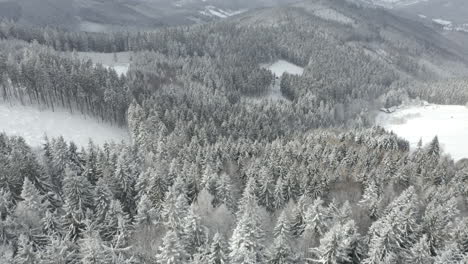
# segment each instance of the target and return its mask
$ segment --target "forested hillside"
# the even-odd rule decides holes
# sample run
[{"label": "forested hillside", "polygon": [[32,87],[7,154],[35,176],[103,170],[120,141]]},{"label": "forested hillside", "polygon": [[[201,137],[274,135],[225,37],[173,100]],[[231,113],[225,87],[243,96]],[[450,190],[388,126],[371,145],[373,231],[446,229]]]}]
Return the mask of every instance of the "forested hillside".
[{"label": "forested hillside", "polygon": [[[206,263],[212,264],[281,263],[466,263],[468,259],[468,165],[463,160],[456,163],[444,152],[436,136],[429,144],[410,151],[408,142],[381,128],[373,126],[373,114],[379,108],[397,105],[406,99],[418,97],[436,103],[465,104],[468,98],[465,82],[461,77],[467,74],[465,51],[429,28],[378,9],[370,9],[343,1],[317,1],[304,2],[285,7],[252,11],[220,22],[191,26],[161,28],[152,31],[105,33],[70,32],[63,29],[32,27],[6,20],[0,22],[0,102],[68,109],[128,128],[132,142],[96,145],[92,142],[82,150],[61,138],[45,138],[41,149],[33,149],[21,138],[0,133],[0,263],[156,263],[161,264]],[[111,52],[129,51],[132,57],[129,73],[120,76],[114,71],[92,61],[79,59],[78,51]],[[277,77],[263,65],[282,59],[305,69],[302,75],[286,74]],[[267,95],[274,82],[279,82],[283,100],[270,100]]]}]

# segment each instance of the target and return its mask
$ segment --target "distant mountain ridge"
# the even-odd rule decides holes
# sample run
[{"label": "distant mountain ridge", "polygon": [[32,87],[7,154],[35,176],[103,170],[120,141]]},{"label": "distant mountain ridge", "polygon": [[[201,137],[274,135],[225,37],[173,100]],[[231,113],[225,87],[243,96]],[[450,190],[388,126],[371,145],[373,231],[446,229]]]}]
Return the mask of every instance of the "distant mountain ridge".
[{"label": "distant mountain ridge", "polygon": [[71,30],[94,31],[98,32],[124,28],[152,28],[165,25],[191,24],[216,20],[238,14],[249,9],[293,2],[293,0],[253,0],[249,1],[243,0],[157,0],[80,0],[0,0],[0,16],[24,23],[42,26],[56,26]]}]

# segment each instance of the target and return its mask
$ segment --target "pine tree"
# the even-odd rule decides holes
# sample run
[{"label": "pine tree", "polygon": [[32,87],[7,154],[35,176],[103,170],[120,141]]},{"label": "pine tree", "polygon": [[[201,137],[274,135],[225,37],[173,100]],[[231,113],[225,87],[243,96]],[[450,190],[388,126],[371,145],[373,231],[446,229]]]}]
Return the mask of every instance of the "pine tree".
[{"label": "pine tree", "polygon": [[230,176],[224,173],[220,175],[219,179],[217,182],[215,199],[214,202],[214,206],[216,206],[220,204],[218,203],[222,203],[231,211],[229,212],[233,213],[237,212],[237,206],[233,193],[233,186],[231,183]]},{"label": "pine tree", "polygon": [[418,226],[416,221],[418,198],[413,187],[411,187],[406,190],[398,197],[394,201],[388,205],[386,212],[380,219],[373,223],[368,233],[369,235],[369,249],[368,256],[362,263],[371,264],[380,263],[387,258],[396,261],[404,256],[401,253],[409,249],[415,241],[415,237]]},{"label": "pine tree", "polygon": [[79,211],[74,211],[72,206],[67,205],[69,204],[65,200],[64,209],[65,213],[62,218],[62,223],[65,235],[68,240],[75,242],[82,237],[84,231],[86,227],[85,220],[85,216],[83,212]]},{"label": "pine tree", "polygon": [[303,195],[299,200],[296,205],[293,212],[293,218],[290,220],[292,221],[291,225],[292,235],[297,238],[301,236],[304,232],[305,228],[305,215],[306,209],[309,204],[309,200],[307,196]]},{"label": "pine tree", "polygon": [[14,202],[13,197],[10,191],[6,189],[0,188],[0,220],[5,220],[7,216],[11,215],[12,212],[14,208]]},{"label": "pine tree", "polygon": [[155,208],[153,208],[151,202],[146,194],[144,194],[141,197],[137,207],[137,214],[135,217],[135,222],[137,226],[141,226],[150,225],[156,224],[159,220],[159,217]]},{"label": "pine tree", "polygon": [[192,256],[196,253],[197,249],[202,248],[203,244],[204,246],[207,240],[206,235],[207,232],[205,227],[200,224],[201,220],[199,216],[195,212],[192,206],[188,211],[186,216],[183,221],[183,238],[185,245],[187,253]]},{"label": "pine tree", "polygon": [[60,236],[62,232],[61,224],[56,212],[53,213],[49,211],[46,211],[44,218],[42,220],[42,226],[44,234],[48,235],[49,236]]},{"label": "pine tree", "polygon": [[421,223],[423,232],[427,235],[427,241],[429,244],[429,248],[432,255],[435,255],[437,250],[442,248],[445,242],[449,240],[449,237],[447,227],[452,226],[452,219],[459,214],[459,210],[457,208],[457,203],[458,203],[456,198],[453,198],[447,201],[439,201],[439,199],[434,199],[428,203]]},{"label": "pine tree", "polygon": [[314,246],[318,245],[319,239],[325,234],[332,223],[331,222],[332,218],[328,208],[324,207],[322,198],[317,198],[313,203],[307,210],[304,215],[305,231],[303,235],[304,246],[310,248]]},{"label": "pine tree", "polygon": [[230,242],[230,263],[234,264],[239,263],[263,263],[264,259],[264,247],[263,243],[264,237],[264,233],[259,215],[260,209],[257,203],[257,199],[255,195],[255,179],[250,178],[245,188],[240,204],[240,209],[238,213],[239,220],[236,227],[233,232]]},{"label": "pine tree", "polygon": [[156,257],[157,263],[162,264],[183,264],[187,263],[188,255],[182,243],[175,230],[168,230],[164,238],[163,237],[163,242],[161,247]]},{"label": "pine tree", "polygon": [[165,195],[168,190],[167,182],[164,180],[163,176],[159,174],[156,170],[149,170],[149,178],[148,197],[151,201],[152,205],[158,210],[162,210],[163,204],[165,199]]},{"label": "pine tree", "polygon": [[211,166],[210,164],[207,164],[202,176],[202,179],[200,188],[205,188],[214,196],[216,196],[217,192],[216,190],[217,184],[218,175],[217,174]]},{"label": "pine tree", "polygon": [[21,196],[23,200],[21,203],[27,208],[35,212],[41,212],[45,209],[41,202],[43,198],[43,197],[33,184],[28,178],[25,178],[24,181]]},{"label": "pine tree", "polygon": [[434,261],[431,255],[429,244],[426,235],[424,235],[420,238],[419,242],[415,243],[405,255],[405,263],[420,264],[430,264]]},{"label": "pine tree", "polygon": [[100,223],[104,220],[108,210],[110,204],[113,199],[113,197],[111,191],[107,185],[104,179],[105,178],[100,178],[97,182],[95,189],[94,202],[95,222]]},{"label": "pine tree", "polygon": [[69,169],[65,169],[65,177],[63,181],[63,191],[64,195],[69,211],[80,214],[84,216],[87,209],[93,209],[93,194],[92,192],[93,188],[86,178],[82,176],[78,176],[75,172]]},{"label": "pine tree", "polygon": [[295,257],[296,254],[293,251],[290,245],[290,229],[289,222],[287,218],[287,214],[284,209],[278,220],[274,229],[274,241],[268,250],[266,258],[268,264],[287,264],[298,263],[298,261]]},{"label": "pine tree", "polygon": [[434,264],[462,264],[465,262],[462,262],[465,258],[463,254],[458,247],[456,243],[452,243],[447,245],[446,246],[443,250],[439,251],[436,257],[435,258]]},{"label": "pine tree", "polygon": [[353,257],[355,255],[354,251],[356,250],[355,246],[358,239],[356,228],[354,223],[352,220],[343,225],[339,223],[335,224],[323,237],[320,241],[320,246],[312,249],[312,252],[315,256],[315,258],[310,259],[310,262],[315,263],[335,264],[342,263],[352,263]]},{"label": "pine tree", "polygon": [[360,205],[366,209],[369,215],[369,216],[372,220],[376,220],[379,216],[379,209],[380,199],[377,185],[372,180],[365,189],[363,196],[359,204]]},{"label": "pine tree", "polygon": [[113,200],[110,204],[109,209],[102,223],[99,228],[101,230],[101,234],[102,238],[106,241],[112,241],[118,234],[119,228],[122,224],[126,226],[129,222],[128,215],[124,212],[120,203],[118,200]]},{"label": "pine tree", "polygon": [[111,256],[104,246],[104,242],[101,239],[98,234],[92,231],[86,231],[84,237],[79,241],[81,262],[84,264],[94,264],[107,263],[111,263]]},{"label": "pine tree", "polygon": [[22,235],[18,238],[18,248],[16,254],[14,258],[14,264],[34,264],[38,263],[36,253],[34,250],[32,243],[26,236]]},{"label": "pine tree", "polygon": [[50,243],[46,246],[44,250],[41,250],[41,255],[39,263],[44,264],[76,264],[80,263],[79,258],[76,253],[76,249],[72,243],[64,239],[57,236],[51,236]]},{"label": "pine tree", "polygon": [[228,253],[227,246],[224,240],[222,235],[218,232],[214,235],[210,248],[207,260],[207,264],[227,264],[228,262]]},{"label": "pine tree", "polygon": [[120,155],[117,161],[114,173],[114,178],[117,182],[118,185],[116,195],[121,203],[125,211],[129,213],[133,214],[136,207],[136,203],[135,198],[136,197],[135,186],[137,177],[133,173],[133,172],[130,166],[131,162],[128,157],[127,151],[123,151]]},{"label": "pine tree", "polygon": [[438,159],[440,157],[440,153],[441,154],[439,141],[437,136],[435,136],[428,146],[427,153],[429,156],[430,157]]},{"label": "pine tree", "polygon": [[185,216],[185,208],[183,208],[183,199],[185,199],[185,196],[177,196],[174,186],[166,193],[166,198],[163,206],[162,215],[162,219],[166,227],[173,230],[182,230],[182,220]]},{"label": "pine tree", "polygon": [[464,218],[459,218],[455,219],[454,223],[454,227],[451,231],[450,235],[452,238],[458,245],[462,252],[466,254],[468,253],[468,229],[466,228],[468,225],[468,218],[466,217],[462,217]]},{"label": "pine tree", "polygon": [[282,177],[279,177],[276,183],[273,196],[274,196],[274,208],[277,210],[283,208],[286,202],[286,197],[285,199],[284,192],[285,186],[284,186]]},{"label": "pine tree", "polygon": [[270,170],[269,170],[265,167],[260,170],[260,176],[259,174],[260,180],[260,185],[258,190],[258,194],[259,200],[260,205],[264,206],[268,211],[273,212],[274,210],[274,205],[275,201],[274,196],[274,191],[275,187],[272,175],[271,174]]}]

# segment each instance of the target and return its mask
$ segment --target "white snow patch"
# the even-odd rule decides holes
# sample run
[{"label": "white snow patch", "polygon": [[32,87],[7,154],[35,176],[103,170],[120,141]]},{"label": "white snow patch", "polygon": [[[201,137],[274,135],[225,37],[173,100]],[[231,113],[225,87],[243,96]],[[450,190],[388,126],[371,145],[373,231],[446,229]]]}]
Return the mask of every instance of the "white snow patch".
[{"label": "white snow patch", "polygon": [[362,0],[364,1],[374,5],[381,6],[388,8],[392,8],[408,6],[417,4],[422,2],[426,2],[429,0]]},{"label": "white snow patch", "polygon": [[12,136],[20,136],[24,137],[27,143],[33,147],[41,146],[44,143],[43,138],[45,134],[50,138],[62,136],[68,141],[72,141],[80,147],[86,147],[91,138],[95,144],[101,145],[106,142],[113,141],[119,142],[128,140],[128,133],[125,129],[106,123],[101,122],[94,118],[76,113],[72,114],[63,109],[56,109],[55,112],[48,110],[40,110],[31,106],[10,105],[4,102],[0,102],[0,131]]},{"label": "white snow patch", "polygon": [[427,16],[420,14],[419,13],[418,17],[426,19],[424,18],[427,18]]},{"label": "white snow patch", "polygon": [[286,100],[286,98],[282,95],[280,87],[281,79],[284,73],[287,73],[297,75],[302,75],[304,70],[303,68],[284,60],[279,60],[275,62],[270,64],[263,64],[259,67],[270,70],[275,75],[272,81],[269,92],[266,98],[274,101],[281,100]]},{"label": "white snow patch", "polygon": [[350,24],[354,23],[354,20],[339,12],[333,9],[329,8],[322,8],[324,9],[319,9],[314,11],[314,15],[326,20],[338,22],[344,24]]},{"label": "white snow patch", "polygon": [[449,26],[453,24],[451,23],[453,22],[442,19],[433,19],[431,20],[438,24],[445,26]]},{"label": "white snow patch", "polygon": [[280,77],[285,73],[287,73],[295,75],[302,75],[304,70],[303,68],[287,61],[283,60],[279,60],[271,64],[267,64],[261,65],[261,67],[266,68],[273,72],[274,76]]},{"label": "white snow patch", "polygon": [[200,11],[201,14],[208,16],[212,16],[222,18],[226,18],[243,13],[248,10],[243,9],[241,10],[234,10],[236,11],[230,10],[225,10],[218,8],[214,6],[206,6],[204,10]]},{"label": "white snow patch", "polygon": [[131,60],[131,52],[106,53],[88,52],[76,52],[77,56],[81,59],[94,61],[92,62],[96,64],[101,64],[105,67],[110,69],[111,68],[115,70],[118,75],[126,75],[129,69],[130,64]]},{"label": "white snow patch", "polygon": [[427,144],[437,135],[444,151],[452,156],[455,160],[459,160],[463,158],[468,158],[468,107],[456,105],[439,105],[425,104],[423,105],[417,105],[402,107],[391,114],[381,113],[376,117],[376,123],[386,129],[394,132],[410,142],[410,146],[414,149],[417,145],[418,141],[422,138],[423,144]]}]

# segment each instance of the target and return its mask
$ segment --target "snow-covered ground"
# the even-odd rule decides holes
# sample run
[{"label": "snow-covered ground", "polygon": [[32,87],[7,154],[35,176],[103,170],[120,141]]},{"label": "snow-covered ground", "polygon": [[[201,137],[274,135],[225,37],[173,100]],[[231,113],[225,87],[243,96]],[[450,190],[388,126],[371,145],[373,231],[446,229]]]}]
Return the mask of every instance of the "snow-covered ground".
[{"label": "snow-covered ground", "polygon": [[8,104],[0,101],[0,132],[4,132],[8,135],[14,135],[24,137],[27,143],[34,147],[42,146],[44,134],[50,138],[63,136],[65,140],[74,142],[79,146],[87,146],[90,138],[97,144],[101,145],[106,142],[113,141],[119,142],[128,139],[128,134],[126,130],[109,124],[100,122],[92,117],[86,117],[80,114],[71,114],[65,110],[57,110],[53,112],[50,110],[38,110],[36,107],[15,105],[11,106]]},{"label": "snow-covered ground", "polygon": [[450,21],[438,18],[436,19],[432,19],[432,21],[443,26],[451,26],[452,24],[452,22]]},{"label": "snow-covered ground", "polygon": [[333,9],[329,8],[322,8],[324,9],[319,9],[314,11],[314,15],[326,20],[338,22],[344,24],[351,24],[355,21],[351,18]]},{"label": "snow-covered ground", "polygon": [[380,113],[376,119],[376,123],[387,129],[408,140],[412,148],[416,147],[419,140],[422,139],[423,144],[427,144],[437,135],[444,151],[449,154],[456,160],[464,158],[468,158],[468,106],[446,105],[435,105],[427,104],[425,105],[416,105],[403,107],[390,114],[384,113]]},{"label": "snow-covered ground", "polygon": [[262,65],[262,67],[266,68],[273,72],[277,77],[281,77],[284,73],[287,73],[297,75],[302,75],[304,70],[303,68],[284,60],[279,60],[271,64]]},{"label": "snow-covered ground", "polygon": [[220,18],[226,18],[243,13],[248,10],[242,9],[244,10],[234,10],[236,11],[230,10],[226,10],[218,8],[214,6],[206,6],[204,10],[200,11],[200,13],[206,16],[212,16]]},{"label": "snow-covered ground", "polygon": [[287,73],[297,75],[302,75],[304,70],[303,68],[284,60],[279,60],[275,62],[270,64],[264,64],[260,65],[260,67],[268,69],[275,75],[275,77],[270,88],[270,91],[267,98],[273,100],[280,100],[285,99],[281,92],[280,88],[281,78],[284,73]]},{"label": "snow-covered ground", "polygon": [[114,69],[118,75],[127,74],[130,65],[131,59],[132,54],[129,52],[107,53],[87,52],[76,52],[77,56],[81,59],[88,60],[88,59],[92,61],[96,64],[100,63],[105,67]]},{"label": "snow-covered ground", "polygon": [[374,5],[381,6],[389,8],[401,7],[413,5],[423,2],[427,2],[429,0],[360,0]]}]

